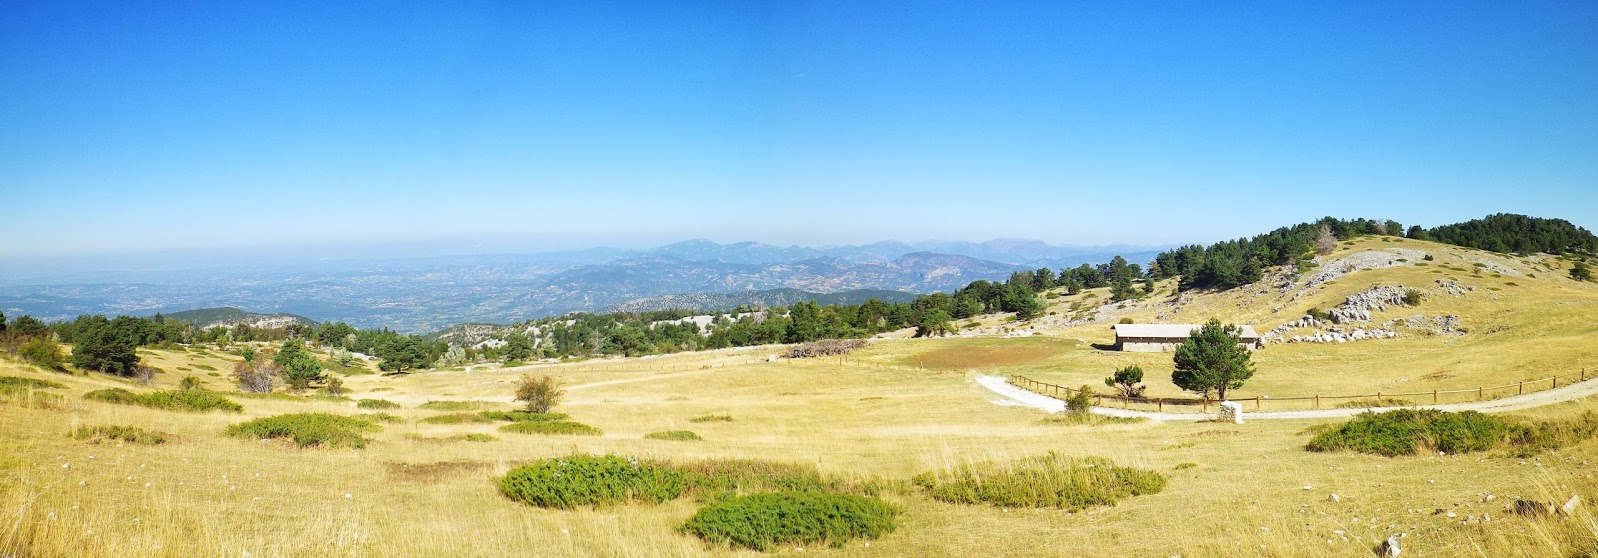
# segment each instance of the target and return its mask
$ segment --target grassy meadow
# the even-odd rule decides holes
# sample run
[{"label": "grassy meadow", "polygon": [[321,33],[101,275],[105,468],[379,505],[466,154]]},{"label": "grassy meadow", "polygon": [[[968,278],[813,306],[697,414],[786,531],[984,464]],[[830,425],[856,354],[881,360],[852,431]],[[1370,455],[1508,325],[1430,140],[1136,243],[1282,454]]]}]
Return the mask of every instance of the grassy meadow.
[{"label": "grassy meadow", "polygon": [[[1255,354],[1258,371],[1239,396],[1462,387],[1540,377],[1598,364],[1598,286],[1572,284],[1552,259],[1514,260],[1537,278],[1436,270],[1488,255],[1411,240],[1402,245],[1436,254],[1434,264],[1361,271],[1293,298],[1269,286],[1196,296],[1176,310],[1160,307],[1172,287],[1093,323],[1042,325],[1038,336],[879,341],[845,358],[769,361],[773,347],[501,369],[484,367],[389,376],[366,374],[346,376],[347,398],[227,395],[244,411],[182,412],[84,399],[84,392],[118,387],[137,392],[175,388],[185,375],[197,376],[211,391],[232,392],[226,375],[237,357],[219,352],[140,350],[147,363],[162,369],[150,386],[105,376],[51,372],[0,359],[0,375],[45,380],[63,385],[0,392],[0,556],[730,556],[754,552],[705,542],[678,529],[704,505],[690,498],[565,511],[530,507],[500,495],[496,479],[522,463],[583,452],[687,464],[709,459],[758,460],[809,465],[825,476],[865,485],[898,510],[897,529],[877,539],[852,541],[837,548],[780,546],[772,553],[841,556],[1368,556],[1386,536],[1404,533],[1404,556],[1571,556],[1598,553],[1598,483],[1591,472],[1598,444],[1590,441],[1525,458],[1493,453],[1394,457],[1305,451],[1313,427],[1342,420],[1253,421],[1240,425],[1194,422],[1064,423],[1032,409],[996,404],[998,397],[970,381],[976,374],[1021,374],[1069,385],[1096,385],[1115,367],[1140,364],[1152,395],[1180,395],[1169,383],[1170,354],[1121,354],[1091,347],[1112,340],[1107,326],[1120,319],[1198,322],[1212,315],[1265,330],[1377,283],[1431,288],[1437,276],[1479,287],[1463,297],[1430,292],[1418,308],[1395,309],[1390,315],[1454,314],[1470,329],[1466,336],[1404,335],[1399,339],[1332,345],[1272,345]],[[915,475],[989,463],[1010,463],[1051,453],[1072,457],[1101,457],[1168,476],[1164,490],[1074,512],[939,502],[910,481]],[[502,422],[427,418],[512,408],[511,396],[522,373],[556,375],[568,389],[557,412],[603,433],[596,436],[502,432]],[[362,447],[302,447],[282,439],[259,440],[223,434],[233,425],[282,414],[319,413],[357,417],[387,413]],[[1506,510],[1519,498],[1563,502],[1574,494],[1583,502],[1569,518],[1523,517]],[[83,428],[129,426],[160,434],[162,443],[99,436],[72,437]],[[1562,419],[1598,409],[1598,401],[1581,400],[1520,413],[1527,418]],[[1051,299],[1058,317],[1094,291]],[[1339,254],[1388,246],[1366,239],[1342,248]],[[988,327],[1021,327],[988,317]]]}]

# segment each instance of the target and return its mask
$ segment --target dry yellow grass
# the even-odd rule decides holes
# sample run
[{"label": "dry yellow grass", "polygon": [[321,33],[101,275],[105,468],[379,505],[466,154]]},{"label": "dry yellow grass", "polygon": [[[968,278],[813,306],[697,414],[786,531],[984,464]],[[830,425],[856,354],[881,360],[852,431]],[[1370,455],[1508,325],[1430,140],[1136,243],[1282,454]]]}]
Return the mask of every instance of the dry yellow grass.
[{"label": "dry yellow grass", "polygon": [[[0,400],[0,556],[718,556],[748,553],[710,546],[674,530],[698,508],[692,500],[581,511],[546,511],[510,502],[496,492],[493,477],[526,460],[583,452],[645,456],[683,461],[705,458],[765,459],[813,464],[827,475],[887,480],[886,499],[904,509],[895,534],[823,552],[838,556],[1238,556],[1366,556],[1388,534],[1405,533],[1406,556],[1569,556],[1598,550],[1597,486],[1588,464],[1598,460],[1598,441],[1527,459],[1482,455],[1391,458],[1305,452],[1309,421],[1263,421],[1240,425],[1150,422],[1093,426],[1046,424],[1035,410],[997,405],[965,372],[878,367],[923,355],[1019,346],[1026,357],[998,369],[1093,384],[1120,364],[1142,363],[1155,390],[1163,390],[1170,356],[1107,353],[1070,340],[1103,342],[1108,331],[1099,324],[1060,332],[1062,339],[882,341],[847,359],[764,362],[770,348],[567,365],[346,378],[352,397],[395,400],[406,423],[387,423],[365,450],[303,449],[221,436],[227,424],[293,411],[361,414],[352,401],[241,399],[245,413],[186,414],[85,401],[82,392],[128,383],[98,375],[70,377],[0,360],[0,374],[53,379],[68,385],[61,408],[34,408]],[[1259,353],[1260,373],[1247,389],[1272,393],[1415,384],[1440,369],[1455,375],[1438,381],[1473,383],[1542,374],[1592,358],[1594,331],[1581,323],[1598,290],[1557,284],[1554,272],[1516,280],[1529,291],[1491,300],[1485,287],[1457,302],[1428,301],[1419,311],[1458,313],[1474,331],[1462,339],[1427,338],[1339,345],[1273,346]],[[901,482],[919,472],[979,461],[1007,461],[1048,452],[1101,457],[1169,473],[1172,481],[1163,492],[1080,513],[942,504]],[[554,375],[573,388],[559,411],[605,431],[601,437],[498,434],[493,424],[427,425],[415,421],[435,413],[414,408],[427,400],[509,401],[514,382],[522,372]],[[1282,320],[1376,281],[1374,273],[1360,274],[1277,314],[1222,297],[1195,301],[1193,312],[1234,309]],[[88,444],[65,434],[82,425],[123,424],[159,429],[177,438],[162,446]],[[1524,519],[1504,511],[1518,497],[1563,501],[1574,493],[1588,502],[1569,520]],[[189,363],[214,361],[188,353],[154,351],[149,358],[169,372],[156,377],[158,387],[174,387]],[[1598,402],[1582,401],[1535,410],[1532,415],[1552,419],[1598,408]],[[692,429],[705,439],[691,444],[644,439],[645,433]],[[465,433],[493,434],[495,442],[461,442]],[[704,415],[731,415],[732,422],[688,422]],[[1481,328],[1494,319],[1508,327],[1493,335]]]}]

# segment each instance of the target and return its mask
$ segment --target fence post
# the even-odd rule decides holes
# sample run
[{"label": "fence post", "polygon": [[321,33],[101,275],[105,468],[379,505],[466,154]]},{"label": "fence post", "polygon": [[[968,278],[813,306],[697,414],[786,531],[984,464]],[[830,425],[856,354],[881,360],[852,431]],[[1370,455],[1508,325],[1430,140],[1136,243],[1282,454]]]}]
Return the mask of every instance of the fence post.
[{"label": "fence post", "polygon": [[1524,393],[1524,381],[1520,381],[1519,383],[1518,394],[1523,395]]},{"label": "fence post", "polygon": [[1433,396],[1433,401],[1434,405],[1438,403],[1438,390],[1434,389]]},{"label": "fence post", "polygon": [[1557,382],[1558,380],[1558,376],[1556,375],[1552,377],[1552,388],[1557,388],[1558,384]]},{"label": "fence post", "polygon": [[1481,401],[1483,398],[1483,387],[1478,387],[1478,401]]},{"label": "fence post", "polygon": [[1156,400],[1157,402],[1157,407],[1159,412],[1163,412],[1163,398]]},{"label": "fence post", "polygon": [[1315,396],[1314,394],[1314,409],[1319,409],[1320,407],[1320,400],[1319,402],[1320,397],[1317,393]]},{"label": "fence post", "polygon": [[1256,411],[1260,411],[1262,407],[1262,398],[1260,397],[1256,397]]},{"label": "fence post", "polygon": [[1208,400],[1206,396],[1205,398],[1201,400],[1201,413],[1207,413],[1207,406]]}]

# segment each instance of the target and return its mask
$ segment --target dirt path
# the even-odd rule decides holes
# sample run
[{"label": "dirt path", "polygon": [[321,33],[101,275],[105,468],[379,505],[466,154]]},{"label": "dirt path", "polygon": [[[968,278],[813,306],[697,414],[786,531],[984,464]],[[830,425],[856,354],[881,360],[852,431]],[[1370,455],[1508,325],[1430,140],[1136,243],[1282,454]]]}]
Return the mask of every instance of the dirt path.
[{"label": "dirt path", "polygon": [[[1484,412],[1505,412],[1531,408],[1580,399],[1598,394],[1598,378],[1558,388],[1504,398],[1477,402],[1415,406],[1410,408],[1435,409],[1454,412],[1469,410]],[[1064,410],[1064,402],[1054,398],[1024,390],[1009,384],[1006,378],[998,376],[982,376],[975,380],[980,386],[1007,398],[994,404],[1033,407],[1052,413]],[[1369,411],[1382,412],[1406,407],[1384,407],[1262,412],[1245,412],[1244,420],[1263,419],[1302,419],[1346,417]],[[1129,410],[1095,406],[1091,412],[1108,416],[1145,418],[1162,421],[1193,421],[1213,419],[1216,414],[1188,413],[1169,413]]]}]

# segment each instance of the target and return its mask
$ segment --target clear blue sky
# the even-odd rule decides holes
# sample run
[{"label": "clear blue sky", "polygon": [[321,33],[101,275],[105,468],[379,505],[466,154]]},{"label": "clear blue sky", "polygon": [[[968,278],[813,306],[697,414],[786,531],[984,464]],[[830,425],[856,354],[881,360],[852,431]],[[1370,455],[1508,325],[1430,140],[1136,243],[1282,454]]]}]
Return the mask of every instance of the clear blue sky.
[{"label": "clear blue sky", "polygon": [[76,3],[11,0],[0,9],[0,257],[213,248],[510,239],[527,251],[595,245],[645,245],[698,237],[804,244],[1019,236],[1073,244],[1195,242],[1242,236],[1325,215],[1380,217],[1432,226],[1504,211],[1565,218],[1592,229],[1598,218],[1598,2],[1287,2],[1283,5],[1122,2],[1095,3],[645,2],[372,3],[350,7],[337,2]]}]

